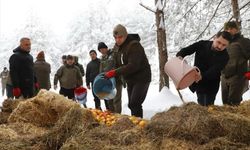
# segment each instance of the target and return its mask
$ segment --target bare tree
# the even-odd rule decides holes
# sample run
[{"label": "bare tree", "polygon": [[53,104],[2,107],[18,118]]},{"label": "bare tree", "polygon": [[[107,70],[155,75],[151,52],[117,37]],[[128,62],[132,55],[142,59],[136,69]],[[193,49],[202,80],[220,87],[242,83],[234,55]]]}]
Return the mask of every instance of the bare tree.
[{"label": "bare tree", "polygon": [[155,2],[156,10],[150,9],[151,8],[144,6],[141,2],[140,4],[141,6],[154,13],[155,13],[157,32],[157,42],[158,46],[159,62],[159,71],[160,69],[159,78],[159,91],[165,86],[169,87],[169,78],[165,72],[164,71],[164,66],[168,59],[168,55],[166,39],[166,33],[165,26],[164,13],[163,9],[165,8],[166,1],[164,0],[155,0]]},{"label": "bare tree", "polygon": [[239,0],[231,0],[231,2],[233,13],[233,17],[236,21],[238,25],[240,28],[241,30],[241,26],[240,11],[238,1]]}]

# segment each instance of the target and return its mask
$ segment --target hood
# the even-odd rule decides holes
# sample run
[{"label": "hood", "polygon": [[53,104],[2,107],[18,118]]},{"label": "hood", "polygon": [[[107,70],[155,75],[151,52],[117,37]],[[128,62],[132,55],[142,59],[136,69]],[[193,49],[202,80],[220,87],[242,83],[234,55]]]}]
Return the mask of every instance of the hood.
[{"label": "hood", "polygon": [[28,53],[30,53],[24,50],[19,46],[13,50],[14,53],[19,52]]}]

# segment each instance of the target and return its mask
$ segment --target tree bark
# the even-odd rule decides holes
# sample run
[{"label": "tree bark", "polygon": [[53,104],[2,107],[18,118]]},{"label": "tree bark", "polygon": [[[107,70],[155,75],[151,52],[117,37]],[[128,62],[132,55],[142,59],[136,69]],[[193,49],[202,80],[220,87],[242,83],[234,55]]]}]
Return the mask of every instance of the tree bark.
[{"label": "tree bark", "polygon": [[238,1],[239,0],[231,0],[231,2],[233,13],[233,17],[236,21],[238,25],[240,30],[241,30],[241,26],[240,11]]},{"label": "tree bark", "polygon": [[[169,78],[165,72],[164,71],[164,66],[168,59],[168,55],[166,39],[166,32],[165,27],[164,14],[163,10],[159,10],[158,7],[155,13],[156,17],[157,36],[158,51],[159,57],[159,68],[160,72],[159,77],[159,91],[165,86],[169,87]],[[158,0],[154,0],[156,5],[157,4]],[[160,0],[162,3],[163,4],[163,0]]]}]

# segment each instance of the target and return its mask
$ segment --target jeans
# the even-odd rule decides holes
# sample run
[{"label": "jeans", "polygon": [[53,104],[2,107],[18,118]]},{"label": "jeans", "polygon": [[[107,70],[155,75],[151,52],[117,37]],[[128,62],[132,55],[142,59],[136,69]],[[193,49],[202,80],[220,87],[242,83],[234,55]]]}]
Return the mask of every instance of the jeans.
[{"label": "jeans", "polygon": [[217,93],[208,93],[210,94],[206,93],[202,93],[198,92],[199,93],[196,92],[198,100],[197,100],[200,105],[205,106],[213,105],[215,100],[216,94]]}]

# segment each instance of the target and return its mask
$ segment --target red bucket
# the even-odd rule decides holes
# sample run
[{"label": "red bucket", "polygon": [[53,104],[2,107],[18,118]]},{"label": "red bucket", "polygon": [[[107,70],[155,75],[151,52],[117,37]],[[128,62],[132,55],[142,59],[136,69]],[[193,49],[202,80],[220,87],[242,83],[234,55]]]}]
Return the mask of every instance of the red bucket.
[{"label": "red bucket", "polygon": [[74,91],[75,99],[81,104],[86,104],[87,100],[87,89],[81,86],[81,87],[76,88]]}]

